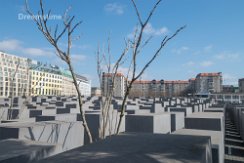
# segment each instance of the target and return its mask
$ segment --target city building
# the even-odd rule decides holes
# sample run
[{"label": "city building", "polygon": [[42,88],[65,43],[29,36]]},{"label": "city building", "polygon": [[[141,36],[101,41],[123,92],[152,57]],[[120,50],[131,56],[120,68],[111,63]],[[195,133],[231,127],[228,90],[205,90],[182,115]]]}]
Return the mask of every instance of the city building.
[{"label": "city building", "polygon": [[138,80],[133,82],[131,90],[129,96],[132,97],[154,97],[163,96],[164,88],[164,80],[157,81],[155,80],[149,81],[151,80]]},{"label": "city building", "polygon": [[61,72],[63,81],[62,79],[62,95],[68,96],[77,95],[77,92],[73,83],[73,81],[70,71],[62,69],[60,70]]},{"label": "city building", "polygon": [[31,73],[31,94],[32,96],[41,95],[51,95],[58,96],[62,95],[62,75],[58,66],[54,66],[40,63],[41,62],[33,61],[32,60]]},{"label": "city building", "polygon": [[29,74],[30,74],[28,66],[30,61],[26,58],[16,56],[2,52],[0,52],[0,97],[22,96],[26,96],[30,95],[30,91]]},{"label": "city building", "polygon": [[[25,58],[12,55],[2,52],[0,52],[0,97],[21,96],[28,96],[51,95],[57,96],[64,95],[68,96],[73,95],[77,95],[77,93],[73,83],[73,80],[71,74],[68,70],[64,70],[61,68],[55,65],[44,64],[40,62]],[[91,83],[86,77],[76,74],[77,83],[78,83],[81,95],[87,96],[91,96]]]},{"label": "city building", "polygon": [[172,81],[165,81],[165,94],[164,92],[165,97],[181,96],[185,96],[187,94],[189,86],[189,81],[185,80],[174,80]]},{"label": "city building", "polygon": [[244,78],[240,79],[239,79],[238,83],[239,87],[239,91],[240,93],[244,93]]},{"label": "city building", "polygon": [[86,96],[91,96],[91,81],[89,81],[86,77],[76,74],[76,78],[79,88],[79,89],[81,93],[81,95]]},{"label": "city building", "polygon": [[219,102],[223,102],[238,103],[242,103],[243,105],[244,101],[244,94],[242,93],[214,93],[209,96],[213,99],[214,99]]},{"label": "city building", "polygon": [[222,85],[222,93],[235,93],[239,92],[239,88],[235,86],[231,85]]},{"label": "city building", "polygon": [[138,80],[133,83],[132,86],[130,93],[130,97],[164,97],[181,96],[185,95],[186,91],[187,92],[189,85],[189,81],[179,80],[168,81],[162,80],[151,80],[153,81],[147,80]]},{"label": "city building", "polygon": [[101,85],[102,95],[104,96],[108,95],[113,89],[113,96],[116,97],[124,97],[125,89],[125,78],[123,74],[121,73],[119,73],[115,74],[114,82],[114,86],[112,83],[112,79],[114,75],[113,73],[103,73],[102,76],[102,81]]},{"label": "city building", "polygon": [[[73,79],[70,71],[68,70],[60,69],[62,76],[62,95],[68,96],[77,95],[77,92],[73,82]],[[91,94],[91,83],[86,77],[76,74],[76,77],[77,83],[79,87],[80,92],[82,96],[90,96]]]},{"label": "city building", "polygon": [[196,78],[193,78],[189,79],[189,84],[187,94],[190,95],[194,95],[196,91]]},{"label": "city building", "polygon": [[94,96],[101,96],[101,89],[97,87],[92,87],[91,90],[91,95]]},{"label": "city building", "polygon": [[196,77],[196,95],[205,96],[206,96],[212,93],[218,93],[222,91],[222,73],[220,72],[216,73],[199,73]]}]

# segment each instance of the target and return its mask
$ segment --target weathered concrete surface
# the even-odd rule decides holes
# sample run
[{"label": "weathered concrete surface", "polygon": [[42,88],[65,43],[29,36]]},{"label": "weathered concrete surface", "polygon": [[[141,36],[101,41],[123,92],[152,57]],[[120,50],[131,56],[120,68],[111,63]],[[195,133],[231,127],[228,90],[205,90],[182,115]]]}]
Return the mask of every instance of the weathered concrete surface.
[{"label": "weathered concrete surface", "polygon": [[1,140],[0,143],[0,162],[3,163],[26,163],[36,161],[40,159],[42,159],[60,152],[60,147],[54,144],[50,144],[31,141],[25,140],[9,139],[5,139],[7,140]]},{"label": "weathered concrete surface", "polygon": [[183,112],[170,112],[171,116],[171,132],[173,132],[179,129],[181,129],[185,127],[185,119],[184,119],[185,117]]},{"label": "weathered concrete surface", "polygon": [[172,112],[184,112],[185,116],[187,116],[191,114],[192,114],[192,108],[190,107],[169,107],[169,111]]},{"label": "weathered concrete surface", "polygon": [[186,117],[185,118],[185,128],[189,129],[193,129],[206,130],[220,131],[224,132],[224,115],[223,113],[205,112],[200,112],[198,113],[194,113]]},{"label": "weathered concrete surface", "polygon": [[213,162],[216,163],[224,163],[224,133],[220,131],[215,131],[203,130],[185,129],[181,129],[176,131],[175,130],[174,134],[179,135],[185,135],[202,136],[210,136],[211,138],[212,150]]},{"label": "weathered concrete surface", "polygon": [[138,163],[146,163],[150,162],[155,163],[200,163],[212,163],[212,159],[211,144],[210,137],[202,136],[169,135],[159,134],[136,134],[128,133],[115,136],[111,137],[99,142],[79,148],[42,160],[38,161],[38,163],[65,163],[69,162],[76,163],[84,162],[89,163]]},{"label": "weathered concrete surface", "polygon": [[149,113],[151,114],[140,114],[126,115],[125,118],[125,131],[128,132],[135,132],[154,133],[170,133],[171,131],[171,115],[168,113],[162,113],[158,114],[154,113]]},{"label": "weathered concrete surface", "polygon": [[20,122],[4,123],[0,124],[0,140],[2,140],[12,138],[26,140],[38,141],[39,142],[57,144],[61,146],[62,146],[62,150],[64,151],[78,147],[83,145],[84,143],[84,129],[82,125],[82,122],[72,122],[52,121],[48,121],[44,122],[34,122],[36,123],[30,122]]},{"label": "weathered concrete surface", "polygon": [[[99,139],[99,133],[100,121],[102,125],[102,121],[103,123],[102,113],[100,112],[89,112],[91,113],[86,113],[86,119],[93,137],[94,142],[95,141]],[[107,136],[112,135],[116,133],[117,126],[119,119],[119,117],[120,113],[115,110],[113,111],[111,110],[108,115],[109,115],[107,126],[105,130],[105,136]],[[124,116],[121,122],[120,132],[124,132],[125,130],[125,116]],[[89,141],[87,134],[85,132],[84,139],[84,144],[87,144]]]}]

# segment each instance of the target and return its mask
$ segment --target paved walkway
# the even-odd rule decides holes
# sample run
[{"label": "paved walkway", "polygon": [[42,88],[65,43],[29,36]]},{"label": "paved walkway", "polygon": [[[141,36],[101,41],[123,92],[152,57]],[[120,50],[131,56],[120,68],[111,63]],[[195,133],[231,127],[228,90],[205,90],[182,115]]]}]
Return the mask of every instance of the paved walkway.
[{"label": "paved walkway", "polygon": [[244,163],[244,141],[242,140],[240,135],[236,127],[227,114],[225,122],[225,163]]}]

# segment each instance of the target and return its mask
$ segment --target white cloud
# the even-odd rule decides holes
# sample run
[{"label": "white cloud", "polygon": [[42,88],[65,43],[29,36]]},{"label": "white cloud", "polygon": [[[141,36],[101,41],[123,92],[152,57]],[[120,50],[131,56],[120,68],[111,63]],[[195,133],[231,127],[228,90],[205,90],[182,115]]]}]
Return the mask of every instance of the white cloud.
[{"label": "white cloud", "polygon": [[[144,34],[152,36],[159,36],[164,35],[169,32],[168,28],[166,27],[162,27],[158,29],[155,29],[152,25],[151,23],[148,23],[146,27],[144,29]],[[133,38],[136,31],[139,30],[139,27],[134,27],[133,30],[133,32],[128,34],[127,37],[127,38],[131,39]]]},{"label": "white cloud", "polygon": [[22,42],[18,40],[14,39],[8,39],[10,40],[6,40],[0,41],[0,50],[2,51],[9,52],[9,51],[17,53],[22,53],[23,55],[36,56],[47,56],[54,55],[54,53],[49,50],[45,50],[40,48],[27,48],[23,46],[22,47]]},{"label": "white cloud", "polygon": [[117,3],[109,3],[104,6],[104,10],[107,12],[111,12],[117,14],[117,15],[121,15],[125,12],[124,11],[125,6]]},{"label": "white cloud", "polygon": [[209,45],[203,48],[204,50],[204,52],[209,52],[213,49],[213,45]]},{"label": "white cloud", "polygon": [[186,46],[183,46],[178,49],[173,49],[173,51],[172,52],[177,54],[181,54],[189,50],[190,48]]},{"label": "white cloud", "polygon": [[225,73],[221,76],[223,76],[223,83],[227,85],[238,85],[238,78],[230,74],[226,73]]},{"label": "white cloud", "polygon": [[199,64],[203,67],[209,67],[213,65],[213,62],[211,61],[204,61]]},{"label": "white cloud", "polygon": [[240,56],[238,53],[220,53],[222,54],[215,55],[215,58],[219,60],[226,60],[230,61],[231,59],[231,61],[236,60],[238,60]]},{"label": "white cloud", "polygon": [[10,40],[6,40],[0,41],[0,50],[4,51],[8,51],[21,49],[21,42],[19,40],[11,39]]},{"label": "white cloud", "polygon": [[23,48],[22,51],[24,54],[35,56],[44,56],[53,55],[53,53],[49,51],[44,50],[37,48]]},{"label": "white cloud", "polygon": [[190,61],[182,65],[185,66],[194,66],[196,64],[194,63],[196,62]]},{"label": "white cloud", "polygon": [[163,35],[169,32],[168,28],[166,27],[162,27],[158,29],[155,29],[152,25],[151,23],[148,23],[145,28],[144,31],[145,34],[157,36]]},{"label": "white cloud", "polygon": [[80,62],[85,60],[86,58],[86,56],[81,54],[71,54],[71,58],[73,62]]}]

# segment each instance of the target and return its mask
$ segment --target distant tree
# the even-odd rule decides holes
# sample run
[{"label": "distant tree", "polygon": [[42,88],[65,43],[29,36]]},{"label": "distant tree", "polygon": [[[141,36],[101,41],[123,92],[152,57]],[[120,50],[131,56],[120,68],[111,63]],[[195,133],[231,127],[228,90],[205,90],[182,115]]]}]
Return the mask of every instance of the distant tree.
[{"label": "distant tree", "polygon": [[[111,78],[111,84],[110,82],[108,86],[107,84],[108,89],[106,90],[106,94],[103,93],[100,103],[101,103],[101,114],[99,132],[99,138],[102,139],[106,138],[106,131],[109,131],[109,135],[112,135],[112,128],[113,112],[114,110],[111,110],[111,103],[114,95],[115,81],[116,75],[117,77],[119,67],[123,64],[124,60],[123,61],[124,55],[125,57],[128,52],[129,46],[128,40],[125,40],[125,43],[126,47],[117,60],[115,64],[112,64],[111,58],[110,39],[109,37],[107,43],[108,43],[107,48],[106,50],[101,50],[99,46],[98,45],[97,54],[97,72],[99,79],[100,86],[102,89],[103,85],[102,87],[103,81],[102,83],[103,73],[104,73],[109,76],[110,80]],[[111,116],[111,111],[112,111],[112,115]]]}]

